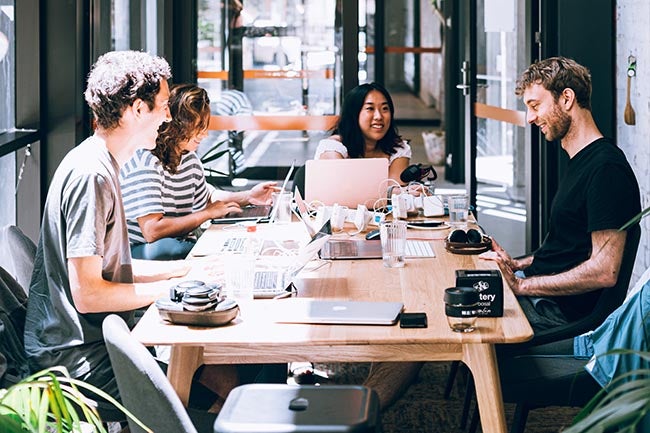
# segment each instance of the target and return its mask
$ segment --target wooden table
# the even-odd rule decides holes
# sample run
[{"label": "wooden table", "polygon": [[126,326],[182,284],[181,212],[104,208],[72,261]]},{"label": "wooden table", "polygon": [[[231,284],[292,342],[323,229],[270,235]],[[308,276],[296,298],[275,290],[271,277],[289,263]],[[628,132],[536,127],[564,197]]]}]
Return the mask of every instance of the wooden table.
[{"label": "wooden table", "polygon": [[[514,343],[526,341],[532,337],[532,330],[513,294],[504,282],[504,314],[502,318],[478,318],[476,331],[469,333],[455,333],[450,330],[444,313],[443,294],[445,288],[455,286],[455,269],[491,269],[497,267],[494,263],[478,259],[476,255],[458,255],[447,252],[444,247],[445,230],[439,231],[408,230],[408,238],[432,238],[437,258],[407,259],[406,266],[400,269],[385,268],[380,260],[353,260],[337,261],[311,272],[303,271],[296,282],[298,296],[327,299],[402,301],[406,311],[427,311],[429,326],[425,329],[403,329],[398,326],[311,325],[274,323],[268,313],[279,300],[257,300],[241,306],[242,315],[227,326],[212,328],[188,327],[168,324],[160,319],[154,305],[149,309],[133,331],[134,336],[145,345],[171,345],[168,377],[183,402],[187,404],[193,374],[201,364],[278,363],[297,361],[328,362],[408,361],[443,361],[460,360],[468,366],[474,377],[480,414],[484,431],[506,433],[506,424],[494,345],[498,343]],[[198,242],[210,242],[211,229]]]}]

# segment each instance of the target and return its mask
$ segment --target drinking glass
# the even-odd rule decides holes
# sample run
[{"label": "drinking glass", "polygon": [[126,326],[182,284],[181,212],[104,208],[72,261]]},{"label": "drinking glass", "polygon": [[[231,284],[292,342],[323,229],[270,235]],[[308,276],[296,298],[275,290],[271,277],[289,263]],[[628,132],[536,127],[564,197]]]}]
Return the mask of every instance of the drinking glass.
[{"label": "drinking glass", "polygon": [[391,268],[400,268],[405,266],[405,254],[406,238],[407,222],[395,220],[393,221],[385,221],[380,224],[380,235],[382,250],[382,257],[384,266]]}]

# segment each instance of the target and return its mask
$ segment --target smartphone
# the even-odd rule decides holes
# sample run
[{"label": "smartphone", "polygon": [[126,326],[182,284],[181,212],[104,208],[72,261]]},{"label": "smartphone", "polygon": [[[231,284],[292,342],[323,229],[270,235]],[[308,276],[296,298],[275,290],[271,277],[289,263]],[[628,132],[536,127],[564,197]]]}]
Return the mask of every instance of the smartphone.
[{"label": "smartphone", "polygon": [[428,324],[427,316],[425,312],[412,312],[410,313],[401,313],[400,318],[400,328],[427,328]]},{"label": "smartphone", "polygon": [[407,219],[407,226],[422,227],[427,227],[431,228],[434,227],[441,227],[444,223],[444,221],[436,220],[414,220],[408,221]]}]

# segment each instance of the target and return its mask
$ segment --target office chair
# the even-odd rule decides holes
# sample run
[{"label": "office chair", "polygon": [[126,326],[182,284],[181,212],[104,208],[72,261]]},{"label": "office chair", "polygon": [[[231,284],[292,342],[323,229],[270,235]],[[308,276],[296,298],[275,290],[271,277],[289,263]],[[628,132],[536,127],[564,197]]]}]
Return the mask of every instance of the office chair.
[{"label": "office chair", "polygon": [[[529,341],[512,345],[501,345],[497,347],[497,353],[513,356],[530,348],[571,338],[597,328],[601,325],[610,314],[624,302],[628,290],[640,239],[641,231],[640,225],[636,224],[627,230],[627,237],[617,283],[613,287],[603,290],[591,314],[578,320],[563,325],[538,332]],[[469,374],[466,388],[466,392],[461,420],[461,429],[465,428],[470,405],[473,394],[473,380]],[[444,392],[445,399],[449,397],[457,373],[460,365],[460,361],[453,361]]]},{"label": "office chair", "polygon": [[16,281],[4,268],[0,267],[0,388],[6,388],[18,382],[29,374],[23,342],[23,335],[25,320],[27,297],[22,288]]},{"label": "office chair", "polygon": [[297,167],[294,173],[293,178],[293,189],[298,188],[299,191],[302,197],[305,197],[305,166]]},{"label": "office chair", "polygon": [[0,264],[20,285],[26,294],[29,290],[36,251],[36,246],[31,239],[24,234],[18,227],[11,225],[6,225],[0,229]]},{"label": "office chair", "polygon": [[[499,356],[498,362],[504,403],[516,403],[515,410],[510,433],[523,433],[529,411],[535,409],[551,406],[564,406],[581,407],[586,405],[602,388],[584,368],[587,363],[586,359],[574,359],[573,354],[573,338],[529,348],[526,352],[513,356]],[[475,404],[469,429],[470,433],[476,432],[479,419],[478,408]]]},{"label": "office chair", "polygon": [[[151,354],[144,346],[132,337],[129,329],[123,319],[116,315],[108,315],[102,325],[104,338],[115,376],[123,405],[149,428],[158,433],[172,433],[181,432],[192,433],[213,431],[213,425],[216,415],[200,411],[188,410],[184,407],[163,371]],[[129,417],[128,421],[130,433],[139,433],[145,431]]]}]

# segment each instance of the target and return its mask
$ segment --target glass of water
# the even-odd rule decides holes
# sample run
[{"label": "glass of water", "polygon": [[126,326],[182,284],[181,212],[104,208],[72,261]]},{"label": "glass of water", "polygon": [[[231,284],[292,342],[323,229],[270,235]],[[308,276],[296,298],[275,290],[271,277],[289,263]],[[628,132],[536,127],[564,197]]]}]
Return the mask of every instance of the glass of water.
[{"label": "glass of water", "polygon": [[406,236],[407,226],[406,221],[396,220],[392,221],[385,221],[380,224],[380,235],[382,250],[382,257],[384,266],[391,268],[399,268],[404,267],[405,263]]},{"label": "glass of water", "polygon": [[450,225],[455,228],[467,228],[468,216],[469,200],[467,195],[463,194],[461,195],[453,195],[448,198],[449,220]]}]

